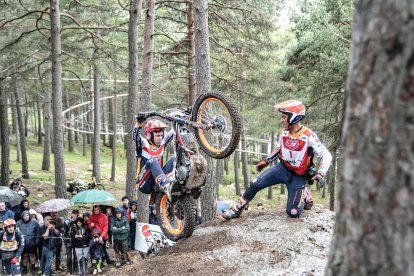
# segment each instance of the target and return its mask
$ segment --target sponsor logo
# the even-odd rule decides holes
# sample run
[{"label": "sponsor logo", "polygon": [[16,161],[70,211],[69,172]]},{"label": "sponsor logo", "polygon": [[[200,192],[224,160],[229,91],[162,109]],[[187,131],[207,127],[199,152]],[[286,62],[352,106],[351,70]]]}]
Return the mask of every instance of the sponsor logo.
[{"label": "sponsor logo", "polygon": [[143,227],[142,225],[141,231],[144,236],[145,237],[149,237],[151,234],[149,227],[149,225],[144,225]]},{"label": "sponsor logo", "polygon": [[294,151],[295,149],[296,151],[299,147],[299,142],[298,140],[289,138],[289,140],[288,138],[285,142],[286,149],[287,148]]}]

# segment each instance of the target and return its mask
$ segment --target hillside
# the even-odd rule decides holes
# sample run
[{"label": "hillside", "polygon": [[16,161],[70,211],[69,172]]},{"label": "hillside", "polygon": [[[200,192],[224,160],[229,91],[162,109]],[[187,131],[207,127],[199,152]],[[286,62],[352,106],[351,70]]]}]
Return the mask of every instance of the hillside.
[{"label": "hillside", "polygon": [[116,273],[136,273],[140,275],[240,275],[323,275],[329,253],[329,248],[334,225],[334,213],[325,209],[316,208],[307,212],[299,219],[292,219],[287,217],[281,207],[279,209],[263,209],[249,210],[239,219],[229,222],[222,222],[217,220],[200,225],[195,231],[193,236],[187,239],[179,241],[174,247],[166,249],[152,257],[143,260],[135,256],[133,265],[123,267],[118,270],[113,268],[104,272],[107,276]]}]

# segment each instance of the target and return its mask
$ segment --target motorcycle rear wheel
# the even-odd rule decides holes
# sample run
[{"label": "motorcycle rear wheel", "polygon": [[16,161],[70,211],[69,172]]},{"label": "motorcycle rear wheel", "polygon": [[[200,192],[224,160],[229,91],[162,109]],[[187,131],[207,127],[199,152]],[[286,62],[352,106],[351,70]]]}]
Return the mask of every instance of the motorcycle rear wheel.
[{"label": "motorcycle rear wheel", "polygon": [[163,232],[170,240],[174,241],[191,236],[193,232],[196,225],[196,207],[191,197],[187,194],[181,195],[177,201],[172,205],[169,201],[167,196],[163,193],[159,192],[156,197],[155,201],[158,221]]}]

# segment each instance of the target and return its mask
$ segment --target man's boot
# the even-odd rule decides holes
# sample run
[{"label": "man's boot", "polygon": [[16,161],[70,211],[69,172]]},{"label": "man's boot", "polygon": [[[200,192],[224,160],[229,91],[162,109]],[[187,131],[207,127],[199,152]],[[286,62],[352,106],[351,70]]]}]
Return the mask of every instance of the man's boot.
[{"label": "man's boot", "polygon": [[157,177],[157,183],[159,187],[167,196],[170,201],[171,201],[171,190],[172,186],[170,180],[163,174],[162,174]]},{"label": "man's boot", "polygon": [[224,219],[228,221],[232,219],[240,217],[241,214],[246,207],[248,201],[243,198],[243,196],[241,196],[238,202],[235,207],[223,213],[222,216]]},{"label": "man's boot", "polygon": [[310,188],[307,185],[304,189],[304,199],[305,203],[304,208],[306,210],[310,210],[313,206],[313,201]]}]

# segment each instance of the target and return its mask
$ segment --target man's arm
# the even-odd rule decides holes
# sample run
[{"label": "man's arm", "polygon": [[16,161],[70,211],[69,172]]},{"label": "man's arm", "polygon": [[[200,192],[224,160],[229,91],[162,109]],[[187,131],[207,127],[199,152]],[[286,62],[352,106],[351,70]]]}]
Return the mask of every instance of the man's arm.
[{"label": "man's arm", "polygon": [[320,159],[318,173],[322,175],[323,178],[326,174],[331,164],[332,160],[332,156],[331,154],[326,147],[326,146],[321,143],[318,138],[316,134],[312,133],[309,137],[309,144],[314,150],[316,154]]}]

